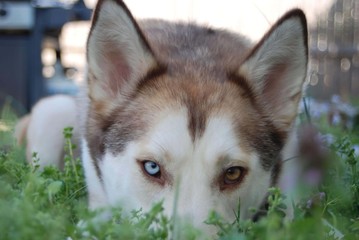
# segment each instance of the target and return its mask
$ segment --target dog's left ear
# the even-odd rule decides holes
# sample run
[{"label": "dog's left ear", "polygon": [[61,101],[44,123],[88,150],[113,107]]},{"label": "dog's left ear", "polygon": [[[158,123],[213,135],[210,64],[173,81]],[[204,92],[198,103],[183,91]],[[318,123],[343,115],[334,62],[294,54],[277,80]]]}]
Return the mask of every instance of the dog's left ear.
[{"label": "dog's left ear", "polygon": [[240,67],[238,73],[242,77],[244,77],[250,86],[256,102],[259,103],[269,117],[270,117],[277,128],[287,131],[292,124],[297,114],[299,101],[301,99],[303,86],[307,73],[308,54],[307,31],[306,19],[304,14],[300,9],[296,9],[289,12],[282,17],[262,39],[253,49],[251,53]]},{"label": "dog's left ear", "polygon": [[116,103],[123,101],[134,92],[139,81],[151,71],[156,69],[158,66],[156,59],[145,37],[131,14],[123,2],[119,0],[99,0],[95,10],[92,26],[89,36],[87,46],[88,76],[88,83],[89,97],[92,103],[109,108]]}]

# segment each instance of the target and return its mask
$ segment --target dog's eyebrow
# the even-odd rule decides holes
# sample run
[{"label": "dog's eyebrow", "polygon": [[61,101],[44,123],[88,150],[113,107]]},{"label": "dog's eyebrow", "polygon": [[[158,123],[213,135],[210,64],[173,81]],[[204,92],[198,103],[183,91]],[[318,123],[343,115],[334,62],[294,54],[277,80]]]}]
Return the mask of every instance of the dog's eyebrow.
[{"label": "dog's eyebrow", "polygon": [[150,140],[153,145],[155,145],[155,150],[146,150],[142,152],[139,153],[137,159],[142,160],[149,160],[158,162],[159,164],[163,164],[163,163],[171,160],[171,157],[168,151],[158,142],[153,139]]},{"label": "dog's eyebrow", "polygon": [[243,156],[240,158],[232,158],[230,156],[226,156],[219,158],[218,163],[219,164],[225,167],[224,168],[235,166],[245,167],[247,168],[249,164],[245,161],[242,159],[249,158]]}]

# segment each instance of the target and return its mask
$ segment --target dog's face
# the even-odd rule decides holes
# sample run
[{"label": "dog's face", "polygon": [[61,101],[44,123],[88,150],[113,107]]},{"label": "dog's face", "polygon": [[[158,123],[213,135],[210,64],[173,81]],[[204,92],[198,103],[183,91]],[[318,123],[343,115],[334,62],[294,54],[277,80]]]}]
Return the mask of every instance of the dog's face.
[{"label": "dog's face", "polygon": [[306,74],[307,56],[307,42],[305,17],[299,9],[289,12],[265,35],[261,42],[251,49],[241,37],[226,32],[189,25],[153,21],[137,24],[122,1],[103,0],[97,6],[88,42],[88,82],[89,106],[83,145],[83,155],[91,207],[121,204],[125,210],[148,209],[156,202],[163,200],[165,210],[169,215],[174,211],[193,220],[194,224],[201,224],[206,218],[210,210],[215,210],[226,219],[233,220],[239,203],[242,218],[251,217],[250,207],[258,208],[265,198],[268,187],[275,185],[280,173],[283,150],[286,146],[292,129]]}]

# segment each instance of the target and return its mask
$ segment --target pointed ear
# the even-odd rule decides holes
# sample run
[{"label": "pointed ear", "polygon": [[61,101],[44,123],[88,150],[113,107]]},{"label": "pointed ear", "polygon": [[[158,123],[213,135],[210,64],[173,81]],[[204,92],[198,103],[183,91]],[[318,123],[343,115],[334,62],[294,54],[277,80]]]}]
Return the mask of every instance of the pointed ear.
[{"label": "pointed ear", "polygon": [[88,80],[89,96],[92,102],[102,103],[106,102],[121,101],[133,91],[140,80],[147,74],[159,66],[149,45],[135,20],[123,2],[119,0],[100,0],[96,7],[91,30],[89,36],[87,46],[88,76]]},{"label": "pointed ear", "polygon": [[308,52],[307,33],[307,27],[305,15],[301,10],[296,9],[289,12],[282,17],[253,49],[248,57],[239,68],[238,74],[246,79],[252,91],[256,101],[264,107],[264,110],[279,129],[287,130],[292,124],[297,114],[299,102],[301,98],[304,83],[307,73]]}]

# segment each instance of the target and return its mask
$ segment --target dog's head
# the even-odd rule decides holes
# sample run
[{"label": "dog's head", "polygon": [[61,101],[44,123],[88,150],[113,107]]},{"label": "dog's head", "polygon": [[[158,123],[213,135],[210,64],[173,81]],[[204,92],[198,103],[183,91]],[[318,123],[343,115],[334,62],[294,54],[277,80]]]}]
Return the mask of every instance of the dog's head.
[{"label": "dog's head", "polygon": [[276,183],[281,169],[282,151],[288,141],[297,112],[307,68],[307,33],[305,15],[299,10],[293,10],[280,19],[255,47],[251,47],[239,36],[223,31],[182,24],[172,24],[160,21],[137,23],[121,0],[102,0],[96,8],[87,48],[88,68],[88,89],[89,105],[84,145],[84,162],[92,207],[120,204],[126,209],[140,208],[149,209],[155,201],[164,200],[165,211],[170,213],[177,201],[176,211],[181,215],[190,217],[196,224],[203,222],[211,208],[229,220],[233,220],[240,200],[241,217],[250,217],[249,207],[258,208],[265,197],[268,188]]}]

